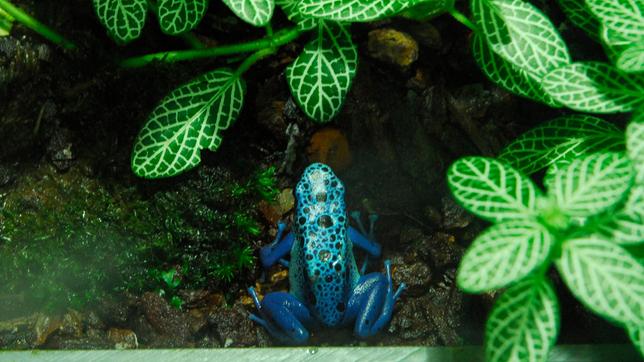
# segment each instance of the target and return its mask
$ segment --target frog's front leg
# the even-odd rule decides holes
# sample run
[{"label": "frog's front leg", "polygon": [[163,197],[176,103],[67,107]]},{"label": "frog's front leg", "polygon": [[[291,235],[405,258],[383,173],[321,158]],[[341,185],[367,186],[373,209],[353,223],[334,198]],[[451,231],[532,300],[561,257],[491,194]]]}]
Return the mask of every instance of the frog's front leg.
[{"label": "frog's front leg", "polygon": [[282,342],[292,344],[303,344],[309,339],[309,332],[307,328],[312,328],[316,326],[316,322],[307,307],[294,296],[285,292],[273,292],[266,295],[260,303],[254,288],[250,287],[248,290],[261,317],[254,314],[250,314],[250,319],[261,325],[274,337]]},{"label": "frog's front leg", "polygon": [[360,231],[350,226],[348,229],[348,235],[353,244],[367,252],[367,256],[364,261],[360,269],[360,275],[364,274],[368,265],[370,257],[379,258],[381,254],[381,245],[375,242],[374,229],[375,223],[378,219],[378,215],[374,214],[369,214],[369,230],[367,234],[361,220],[359,211],[353,211],[350,215],[355,221]]},{"label": "frog's front leg", "polygon": [[295,237],[293,232],[289,232],[284,237],[284,233],[286,228],[286,222],[280,221],[277,226],[278,226],[277,234],[273,243],[260,249],[260,259],[264,270],[269,268],[278,262],[288,268],[288,262],[283,258],[290,253]]},{"label": "frog's front leg", "polygon": [[354,321],[354,334],[361,338],[369,337],[374,335],[388,324],[392,316],[394,304],[406,287],[402,282],[394,293],[393,282],[391,276],[391,264],[389,260],[385,260],[386,275],[379,273],[371,273],[360,277],[357,284],[351,293],[346,308],[343,323],[348,324]]}]

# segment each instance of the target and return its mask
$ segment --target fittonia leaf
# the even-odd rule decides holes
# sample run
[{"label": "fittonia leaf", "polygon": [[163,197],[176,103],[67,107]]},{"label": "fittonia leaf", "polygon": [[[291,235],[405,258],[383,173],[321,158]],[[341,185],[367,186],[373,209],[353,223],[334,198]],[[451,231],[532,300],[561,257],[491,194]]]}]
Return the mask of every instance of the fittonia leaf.
[{"label": "fittonia leaf", "polygon": [[242,107],[245,90],[245,83],[238,75],[227,69],[219,69],[200,76],[172,91],[154,110],[136,140],[132,158],[132,170],[139,176],[147,178],[156,178],[174,176],[195,166],[200,162],[200,151],[205,148],[213,151],[217,149],[221,142],[220,132],[228,128],[238,116]]},{"label": "fittonia leaf", "polygon": [[401,16],[409,19],[413,19],[419,21],[427,21],[448,11],[454,8],[455,0],[417,0],[411,1],[415,5],[411,5],[398,14]]},{"label": "fittonia leaf", "polygon": [[15,19],[8,14],[4,11],[5,10],[0,9],[0,37],[8,36],[9,35],[13,25],[14,20]]},{"label": "fittonia leaf", "polygon": [[454,197],[464,208],[480,217],[490,221],[497,222],[521,219],[530,219],[537,215],[537,200],[540,196],[540,192],[535,186],[530,179],[511,167],[497,160],[483,157],[466,157],[458,160],[448,169],[448,184]]},{"label": "fittonia leaf", "polygon": [[242,20],[254,26],[263,26],[267,24],[272,17],[275,5],[274,0],[223,0],[224,3]]},{"label": "fittonia leaf", "polygon": [[457,279],[458,286],[465,291],[471,293],[483,292],[501,288],[522,279],[544,263],[550,252],[553,242],[553,238],[548,230],[536,221],[520,220],[500,223],[491,227],[477,237],[464,255],[458,270]]},{"label": "fittonia leaf", "polygon": [[541,78],[529,72],[514,65],[495,53],[488,44],[479,34],[474,34],[472,41],[472,48],[473,56],[479,66],[487,77],[500,86],[513,93],[535,100],[539,101],[554,107],[560,107],[560,105],[544,92],[541,86]]},{"label": "fittonia leaf", "polygon": [[589,237],[565,241],[562,246],[561,258],[555,263],[563,279],[572,292],[582,303],[595,312],[607,318],[627,325],[632,324],[640,326],[644,325],[644,267],[625,250],[611,242],[595,237]]},{"label": "fittonia leaf", "polygon": [[157,13],[160,26],[163,32],[173,35],[180,34],[191,30],[197,26],[201,20],[207,9],[208,4],[208,0],[159,0],[158,3]]},{"label": "fittonia leaf", "polygon": [[605,211],[624,199],[626,192],[630,188],[633,176],[633,169],[630,161],[624,153],[610,152],[603,152],[589,155],[581,158],[577,158],[554,174],[549,174],[544,182],[549,188],[549,194],[553,199],[558,207],[567,215],[573,217],[589,217]]},{"label": "fittonia leaf", "polygon": [[481,29],[485,39],[494,51],[509,62],[540,77],[557,68],[570,62],[570,58],[566,45],[548,18],[535,7],[526,1],[518,0],[471,0],[471,6],[473,18]]},{"label": "fittonia leaf", "polygon": [[397,13],[404,9],[411,4],[414,0],[374,0],[370,1],[358,0],[301,0],[300,5],[300,12],[306,16],[319,18],[336,21],[351,22],[366,22],[389,16]]},{"label": "fittonia leaf", "polygon": [[643,358],[644,356],[644,326],[628,325],[627,327],[627,331],[632,342],[638,349]]},{"label": "fittonia leaf", "polygon": [[302,52],[292,64],[287,68],[286,75],[293,97],[308,117],[317,122],[326,122],[332,119],[339,111],[350,87],[357,68],[357,50],[351,39],[351,35],[346,25],[329,21],[320,20],[314,35],[314,39],[306,44]]},{"label": "fittonia leaf", "polygon": [[633,42],[637,42],[644,39],[644,1],[640,0],[585,0],[590,9],[599,19],[603,25],[619,33],[621,37],[625,38]]},{"label": "fittonia leaf", "polygon": [[498,158],[526,174],[532,174],[555,163],[559,166],[569,163],[580,156],[594,152],[605,151],[621,151],[625,149],[623,132],[611,123],[596,117],[584,115],[569,115],[556,118],[525,133],[520,136],[502,150]]},{"label": "fittonia leaf", "polygon": [[617,68],[625,72],[631,73],[644,72],[644,38],[641,42],[633,43],[626,47],[617,58],[616,63]]},{"label": "fittonia leaf", "polygon": [[148,0],[93,0],[94,7],[100,21],[113,39],[120,43],[127,43],[139,37],[144,26],[147,14],[148,4]]},{"label": "fittonia leaf", "polygon": [[637,182],[644,185],[644,107],[640,107],[634,114],[626,130],[626,135],[627,153],[630,159],[632,160],[635,167]]},{"label": "fittonia leaf", "polygon": [[543,87],[549,95],[564,105],[574,110],[585,112],[602,113],[627,112],[631,111],[638,105],[644,103],[644,74],[627,74],[606,63],[596,62],[578,62],[556,69],[545,76],[543,80]]},{"label": "fittonia leaf", "polygon": [[596,16],[591,11],[585,3],[585,0],[557,0],[560,6],[568,19],[577,27],[583,30],[592,38],[597,41],[599,41],[599,35],[600,23]]},{"label": "fittonia leaf", "polygon": [[644,216],[638,213],[631,211],[623,211],[621,210],[612,215],[610,221],[605,224],[600,225],[598,228],[599,233],[606,239],[621,245],[631,245],[644,243]]},{"label": "fittonia leaf", "polygon": [[544,278],[529,278],[505,290],[495,303],[486,324],[485,333],[485,347],[486,361],[492,362],[523,361],[546,361],[550,350],[553,346],[558,334],[560,321],[557,297],[550,283]]},{"label": "fittonia leaf", "polygon": [[318,19],[305,16],[300,13],[299,5],[301,0],[275,0],[276,5],[280,6],[287,16],[290,21],[297,23],[299,28],[303,31],[309,30],[315,28],[318,24]]}]

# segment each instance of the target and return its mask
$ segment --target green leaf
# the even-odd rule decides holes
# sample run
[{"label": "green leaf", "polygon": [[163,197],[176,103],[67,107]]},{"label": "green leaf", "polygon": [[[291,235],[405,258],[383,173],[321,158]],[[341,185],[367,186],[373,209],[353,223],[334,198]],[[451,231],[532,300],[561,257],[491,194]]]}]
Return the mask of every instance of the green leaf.
[{"label": "green leaf", "polygon": [[644,184],[634,184],[631,188],[627,199],[622,208],[614,213],[608,213],[608,221],[597,223],[597,231],[604,239],[609,240],[621,245],[632,245],[639,244],[644,242]]},{"label": "green leaf", "polygon": [[242,20],[254,26],[263,26],[269,23],[269,22],[272,17],[275,5],[274,0],[223,0],[224,3]]},{"label": "green leaf", "polygon": [[145,24],[148,8],[148,4],[147,0],[93,0],[93,4],[96,12],[101,23],[107,30],[109,35],[116,41],[123,44],[127,43],[139,37]]},{"label": "green leaf", "polygon": [[452,164],[448,171],[448,185],[455,198],[464,208],[480,217],[493,222],[533,218],[537,213],[537,198],[542,195],[530,179],[506,164],[491,158],[479,157],[464,157]]},{"label": "green leaf", "polygon": [[306,31],[314,28],[318,26],[318,19],[305,16],[300,13],[299,6],[301,0],[276,0],[276,5],[280,6],[287,16],[290,21],[295,22],[302,31]]},{"label": "green leaf", "polygon": [[644,325],[644,267],[627,252],[619,246],[596,237],[583,238],[565,241],[562,246],[562,254],[556,265],[563,279],[574,295],[587,307],[596,313],[615,321],[626,324]]},{"label": "green leaf", "polygon": [[13,25],[14,19],[14,18],[4,11],[5,10],[0,9],[0,37],[8,36],[9,35]]},{"label": "green leaf", "polygon": [[286,69],[286,75],[292,95],[306,115],[317,122],[327,122],[337,115],[346,97],[357,69],[357,50],[351,39],[351,35],[347,27],[343,24],[320,20],[315,33],[315,38],[306,45],[302,52],[292,64]]},{"label": "green leaf", "polygon": [[160,26],[163,32],[172,35],[180,34],[194,29],[199,23],[207,10],[208,4],[208,0],[159,0],[157,12]]},{"label": "green leaf", "polygon": [[132,169],[139,177],[156,178],[174,176],[195,166],[200,162],[200,150],[205,148],[215,151],[221,143],[220,131],[227,129],[238,116],[242,107],[245,88],[243,80],[236,74],[226,69],[218,69],[196,78],[172,91],[154,110],[137,138],[132,155]]},{"label": "green leaf", "polygon": [[301,0],[300,5],[300,12],[304,15],[328,20],[348,22],[366,22],[375,20],[393,15],[412,5],[413,0],[372,0],[368,1],[362,0]]},{"label": "green leaf", "polygon": [[535,7],[529,3],[521,0],[471,0],[472,15],[475,21],[481,29],[483,35],[493,51],[514,65],[540,77],[561,66],[570,63],[570,58],[566,45],[548,18]]},{"label": "green leaf", "polygon": [[628,325],[627,327],[627,331],[632,342],[636,347],[642,356],[644,358],[644,326]]},{"label": "green leaf", "polygon": [[609,64],[598,62],[578,62],[557,69],[547,74],[543,80],[543,87],[548,94],[564,105],[574,110],[585,112],[602,113],[627,112],[631,111],[639,104],[644,103],[644,75],[636,75],[623,73]]},{"label": "green leaf", "polygon": [[612,216],[609,222],[599,225],[598,228],[599,233],[606,239],[621,245],[631,245],[644,243],[644,216],[638,213],[620,210]]},{"label": "green leaf", "polygon": [[633,170],[630,160],[622,153],[606,152],[588,155],[574,160],[555,174],[547,175],[553,179],[543,181],[549,188],[549,196],[553,197],[556,204],[563,212],[572,217],[587,217],[595,215],[607,210],[622,200],[630,187],[633,176]]},{"label": "green leaf", "polygon": [[548,256],[553,243],[552,235],[546,228],[536,221],[520,220],[505,222],[494,225],[479,235],[470,246],[464,256],[458,269],[457,280],[458,287],[469,293],[480,293],[502,288],[525,277],[544,263]]},{"label": "green leaf", "polygon": [[529,175],[556,163],[560,167],[583,155],[603,151],[622,151],[625,147],[623,132],[614,125],[599,118],[585,115],[569,115],[556,118],[541,125],[521,135],[502,150],[498,158],[519,170]]},{"label": "green leaf", "polygon": [[549,282],[543,278],[529,278],[507,289],[495,303],[486,324],[485,333],[485,345],[486,361],[493,362],[546,361],[549,353],[557,338],[560,323],[559,306],[555,292]]},{"label": "green leaf", "polygon": [[568,19],[577,27],[581,29],[589,35],[593,40],[600,41],[600,23],[598,19],[590,10],[583,0],[558,0],[560,6]]},{"label": "green leaf", "polygon": [[627,153],[629,157],[633,162],[635,169],[637,182],[644,185],[644,106],[635,113],[627,127],[626,132]]},{"label": "green leaf", "polygon": [[480,35],[474,34],[472,41],[472,48],[473,56],[478,65],[489,79],[503,88],[515,94],[519,95],[544,103],[553,107],[560,107],[560,104],[555,101],[541,88],[541,78],[535,74],[514,65],[495,53]]},{"label": "green leaf", "polygon": [[417,4],[407,8],[399,14],[403,17],[419,21],[427,21],[448,11],[454,7],[455,0],[424,0],[419,2]]},{"label": "green leaf", "polygon": [[585,0],[590,9],[599,19],[603,25],[620,34],[620,36],[634,42],[644,39],[644,1],[638,0]]},{"label": "green leaf", "polygon": [[642,42],[634,43],[625,48],[621,53],[616,61],[616,66],[621,70],[628,73],[644,72],[644,41],[640,41]]}]

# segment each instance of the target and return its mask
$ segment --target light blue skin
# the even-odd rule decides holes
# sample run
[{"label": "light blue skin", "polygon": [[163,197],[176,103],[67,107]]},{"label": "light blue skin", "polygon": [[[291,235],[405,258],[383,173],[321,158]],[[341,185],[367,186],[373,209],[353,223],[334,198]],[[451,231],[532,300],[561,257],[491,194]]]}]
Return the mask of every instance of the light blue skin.
[{"label": "light blue skin", "polygon": [[[306,342],[310,335],[309,330],[322,326],[339,327],[354,324],[354,334],[361,338],[372,336],[386,326],[391,319],[394,305],[405,287],[403,282],[395,292],[391,277],[391,265],[389,260],[385,261],[386,275],[379,273],[364,274],[367,264],[367,259],[359,272],[353,254],[354,245],[366,251],[369,257],[378,258],[381,252],[381,246],[373,241],[373,226],[378,216],[370,215],[370,229],[367,237],[358,212],[351,215],[357,221],[360,232],[348,224],[343,185],[328,165],[313,163],[305,170],[295,190],[296,208],[295,224],[292,231],[285,235],[286,223],[278,222],[278,231],[274,242],[260,250],[260,259],[265,269],[279,262],[289,268],[290,293],[280,292],[268,293],[261,302],[252,286],[249,290],[260,316],[251,313],[250,318],[261,325],[273,336],[283,342],[301,344]],[[283,259],[290,251],[290,263]]]}]

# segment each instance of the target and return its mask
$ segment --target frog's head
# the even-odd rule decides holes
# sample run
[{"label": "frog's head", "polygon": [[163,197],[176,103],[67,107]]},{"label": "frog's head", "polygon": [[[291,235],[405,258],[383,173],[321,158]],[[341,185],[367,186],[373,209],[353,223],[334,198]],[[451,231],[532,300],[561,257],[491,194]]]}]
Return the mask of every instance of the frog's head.
[{"label": "frog's head", "polygon": [[306,168],[297,185],[295,192],[296,200],[301,204],[327,204],[337,199],[344,200],[344,186],[340,180],[335,174],[329,166],[321,163],[313,163]]}]

